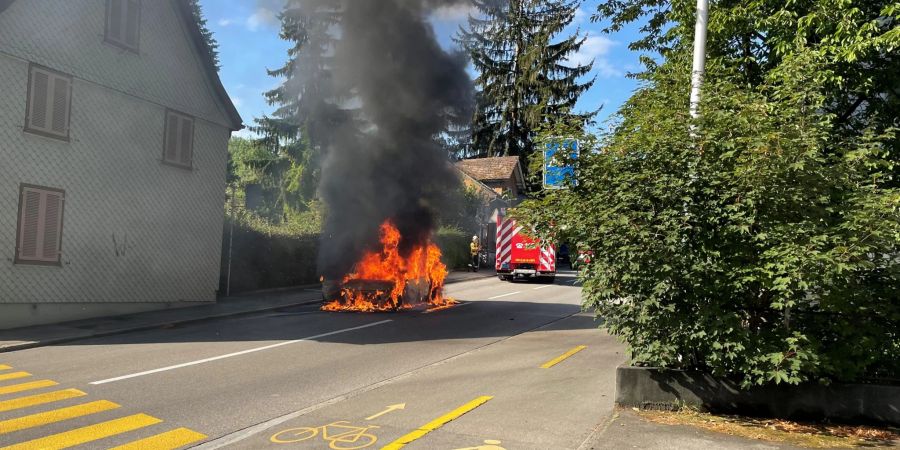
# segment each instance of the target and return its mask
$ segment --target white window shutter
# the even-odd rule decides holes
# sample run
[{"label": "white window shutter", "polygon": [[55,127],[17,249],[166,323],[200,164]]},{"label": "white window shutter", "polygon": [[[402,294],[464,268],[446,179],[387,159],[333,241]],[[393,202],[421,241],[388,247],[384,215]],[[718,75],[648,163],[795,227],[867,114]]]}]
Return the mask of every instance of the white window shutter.
[{"label": "white window shutter", "polygon": [[185,166],[191,166],[192,160],[193,128],[193,120],[184,116],[181,120],[179,147],[179,163]]},{"label": "white window shutter", "polygon": [[48,122],[50,121],[48,105],[51,77],[47,72],[37,69],[32,69],[31,84],[31,95],[29,107],[28,127],[38,130],[44,130],[48,129]]},{"label": "white window shutter", "polygon": [[53,85],[51,109],[52,113],[52,121],[49,128],[52,133],[63,136],[67,136],[68,132],[71,84],[71,82],[68,78],[60,76],[52,76]]},{"label": "white window shutter", "polygon": [[62,233],[62,223],[63,197],[61,193],[55,192],[44,192],[44,203],[42,223],[43,226],[42,231],[43,239],[42,246],[41,261],[48,262],[58,262],[60,257],[60,240]]},{"label": "white window shutter", "polygon": [[19,249],[18,259],[26,261],[33,261],[39,259],[38,251],[41,232],[41,222],[42,196],[40,192],[26,188],[23,191],[22,208],[19,229]]}]

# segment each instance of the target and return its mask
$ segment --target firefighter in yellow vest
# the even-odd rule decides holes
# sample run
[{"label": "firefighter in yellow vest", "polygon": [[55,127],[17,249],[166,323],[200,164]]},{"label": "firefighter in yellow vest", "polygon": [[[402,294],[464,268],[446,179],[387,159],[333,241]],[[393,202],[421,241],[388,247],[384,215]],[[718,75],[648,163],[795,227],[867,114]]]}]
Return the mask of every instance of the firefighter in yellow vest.
[{"label": "firefighter in yellow vest", "polygon": [[478,271],[479,267],[479,254],[481,250],[481,247],[477,236],[473,236],[470,245],[470,250],[471,262],[470,266],[473,271]]}]

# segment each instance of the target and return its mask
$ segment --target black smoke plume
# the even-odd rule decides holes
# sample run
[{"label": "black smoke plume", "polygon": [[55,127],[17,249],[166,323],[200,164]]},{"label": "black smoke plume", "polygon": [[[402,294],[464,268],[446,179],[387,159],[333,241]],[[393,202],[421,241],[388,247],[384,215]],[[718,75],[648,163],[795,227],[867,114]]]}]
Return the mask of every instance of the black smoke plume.
[{"label": "black smoke plume", "polygon": [[472,83],[465,70],[466,58],[445,51],[440,47],[428,18],[436,8],[463,3],[449,0],[307,0],[308,6],[320,7],[328,3],[339,9],[340,22],[332,31],[336,37],[331,70],[335,91],[344,93],[346,102],[359,111],[353,119],[332,123],[330,141],[323,167],[319,194],[329,207],[318,260],[320,272],[328,279],[339,279],[349,273],[365,251],[376,248],[379,240],[379,227],[386,220],[392,220],[402,234],[401,252],[426,243],[437,225],[437,214],[459,182],[449,162],[447,153],[439,143],[439,138],[451,122],[470,117],[473,92]]}]

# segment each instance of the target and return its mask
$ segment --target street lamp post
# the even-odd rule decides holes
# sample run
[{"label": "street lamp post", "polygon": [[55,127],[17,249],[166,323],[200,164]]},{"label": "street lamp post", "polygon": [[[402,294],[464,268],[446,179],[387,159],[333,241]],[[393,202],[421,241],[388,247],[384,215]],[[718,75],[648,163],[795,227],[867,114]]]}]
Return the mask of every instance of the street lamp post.
[{"label": "street lamp post", "polygon": [[690,110],[690,116],[697,119],[701,93],[701,89],[705,68],[707,30],[709,9],[709,4],[708,0],[697,0],[697,11],[695,31],[692,74],[691,79]]}]

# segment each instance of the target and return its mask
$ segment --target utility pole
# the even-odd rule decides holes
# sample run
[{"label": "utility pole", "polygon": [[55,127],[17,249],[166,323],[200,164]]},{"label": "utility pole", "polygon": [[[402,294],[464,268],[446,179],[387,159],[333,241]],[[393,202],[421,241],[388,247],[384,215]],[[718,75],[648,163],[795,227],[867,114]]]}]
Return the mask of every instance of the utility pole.
[{"label": "utility pole", "polygon": [[693,58],[693,66],[691,80],[690,109],[690,114],[692,118],[697,118],[701,94],[701,87],[703,80],[705,69],[706,49],[707,31],[709,8],[709,4],[708,0],[697,0],[697,11],[695,31]]}]

